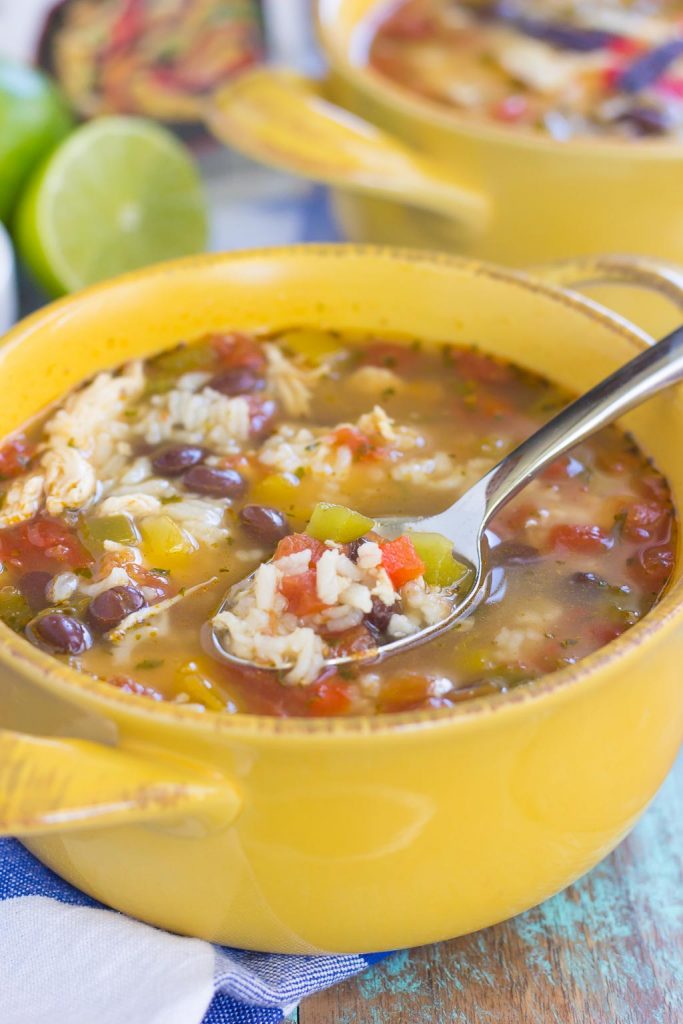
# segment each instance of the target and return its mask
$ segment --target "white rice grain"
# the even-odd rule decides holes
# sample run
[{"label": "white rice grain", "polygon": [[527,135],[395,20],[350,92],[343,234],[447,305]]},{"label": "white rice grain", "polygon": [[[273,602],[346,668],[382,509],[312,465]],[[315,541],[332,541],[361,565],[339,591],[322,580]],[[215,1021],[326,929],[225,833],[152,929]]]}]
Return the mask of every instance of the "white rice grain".
[{"label": "white rice grain", "polygon": [[257,608],[263,611],[273,611],[277,589],[280,576],[277,567],[272,563],[263,563],[259,567],[255,574],[254,589],[256,604]]}]

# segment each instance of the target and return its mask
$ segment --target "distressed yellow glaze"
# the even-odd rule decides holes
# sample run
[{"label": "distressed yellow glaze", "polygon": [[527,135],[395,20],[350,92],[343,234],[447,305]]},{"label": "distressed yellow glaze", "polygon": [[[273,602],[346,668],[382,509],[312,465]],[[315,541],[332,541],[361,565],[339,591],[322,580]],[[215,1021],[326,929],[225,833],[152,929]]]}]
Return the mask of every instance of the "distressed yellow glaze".
[{"label": "distressed yellow glaze", "polygon": [[[683,654],[683,585],[680,565],[666,598],[642,623],[580,664],[497,698],[451,709],[369,719],[293,720],[211,714],[134,697],[68,669],[1,626],[0,631],[0,721],[5,728],[42,738],[8,738],[0,745],[2,802],[3,832],[25,835],[31,849],[60,874],[104,902],[162,927],[240,946],[293,952],[370,950],[420,944],[478,929],[536,904],[590,868],[624,836],[654,794],[675,756],[683,726],[679,667]],[[132,274],[51,305],[15,327],[0,348],[0,375],[10,383],[0,407],[0,437],[90,373],[205,331],[292,325],[402,331],[432,339],[471,342],[549,375],[565,387],[584,390],[646,343],[636,330],[576,296],[520,274],[438,255],[340,246],[308,247],[193,258]],[[683,431],[683,396],[670,390],[623,421],[670,479],[679,508],[683,502],[683,453],[670,439]],[[637,274],[621,259],[551,273],[566,282],[615,276],[660,281],[648,268]],[[663,285],[671,297],[683,295],[673,275]]]},{"label": "distressed yellow glaze", "polygon": [[[261,160],[334,185],[336,210],[347,236],[354,240],[450,249],[466,255],[516,265],[614,250],[640,252],[683,263],[683,204],[680,200],[683,146],[680,142],[595,139],[560,143],[548,137],[482,120],[479,124],[413,95],[365,66],[362,54],[363,22],[379,0],[318,0],[319,37],[331,71],[327,83],[311,82],[277,71],[260,71],[219,93],[206,115],[209,125],[232,145]],[[337,106],[322,106],[318,98],[321,92]],[[252,122],[245,128],[245,111]]]}]

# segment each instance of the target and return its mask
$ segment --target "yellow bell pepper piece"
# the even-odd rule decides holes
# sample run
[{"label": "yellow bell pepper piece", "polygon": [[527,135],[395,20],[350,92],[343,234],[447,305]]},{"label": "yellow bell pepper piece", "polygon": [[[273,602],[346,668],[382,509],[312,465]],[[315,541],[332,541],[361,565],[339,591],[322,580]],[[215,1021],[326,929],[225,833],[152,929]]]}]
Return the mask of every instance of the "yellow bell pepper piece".
[{"label": "yellow bell pepper piece", "polygon": [[196,543],[176,522],[167,515],[146,516],[140,523],[140,530],[143,540],[142,550],[144,558],[153,568],[172,569],[183,563],[196,549]]},{"label": "yellow bell pepper piece", "polygon": [[278,337],[278,341],[284,350],[293,354],[302,356],[309,362],[317,365],[326,358],[339,350],[340,345],[330,333],[314,328],[298,328],[286,331]]},{"label": "yellow bell pepper piece", "polygon": [[220,711],[224,710],[228,704],[228,700],[221,693],[211,679],[204,675],[194,661],[188,661],[179,666],[176,672],[176,684],[179,692],[187,694],[192,703],[203,704],[208,710]]},{"label": "yellow bell pepper piece", "polygon": [[307,487],[302,487],[302,481],[298,476],[292,473],[274,473],[265,477],[254,485],[251,492],[253,502],[273,507],[277,509],[299,525],[305,523],[310,515],[312,503],[306,496]]}]

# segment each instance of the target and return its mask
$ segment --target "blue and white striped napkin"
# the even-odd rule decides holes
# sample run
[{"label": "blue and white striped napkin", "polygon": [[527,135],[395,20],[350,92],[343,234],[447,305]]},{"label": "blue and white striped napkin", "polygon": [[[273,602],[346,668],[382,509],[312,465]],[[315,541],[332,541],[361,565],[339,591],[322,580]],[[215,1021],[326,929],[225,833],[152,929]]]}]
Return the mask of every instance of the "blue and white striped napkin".
[{"label": "blue and white striped napkin", "polygon": [[216,946],[204,941],[172,935],[110,910],[71,886],[38,861],[14,839],[0,840],[0,1023],[5,1024],[243,1024],[277,1024],[304,997],[361,972],[384,955],[349,955],[329,957],[263,954]]}]

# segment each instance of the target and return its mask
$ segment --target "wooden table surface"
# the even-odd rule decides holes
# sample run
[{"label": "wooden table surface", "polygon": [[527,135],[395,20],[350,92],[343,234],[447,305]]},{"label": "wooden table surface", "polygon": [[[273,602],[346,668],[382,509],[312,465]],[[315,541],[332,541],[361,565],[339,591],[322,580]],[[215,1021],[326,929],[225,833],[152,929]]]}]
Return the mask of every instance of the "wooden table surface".
[{"label": "wooden table surface", "polygon": [[463,938],[395,954],[359,977],[302,1002],[298,1012],[298,1024],[563,1024],[683,1024],[683,757],[635,830],[613,854],[580,881],[544,904],[510,921]]}]

